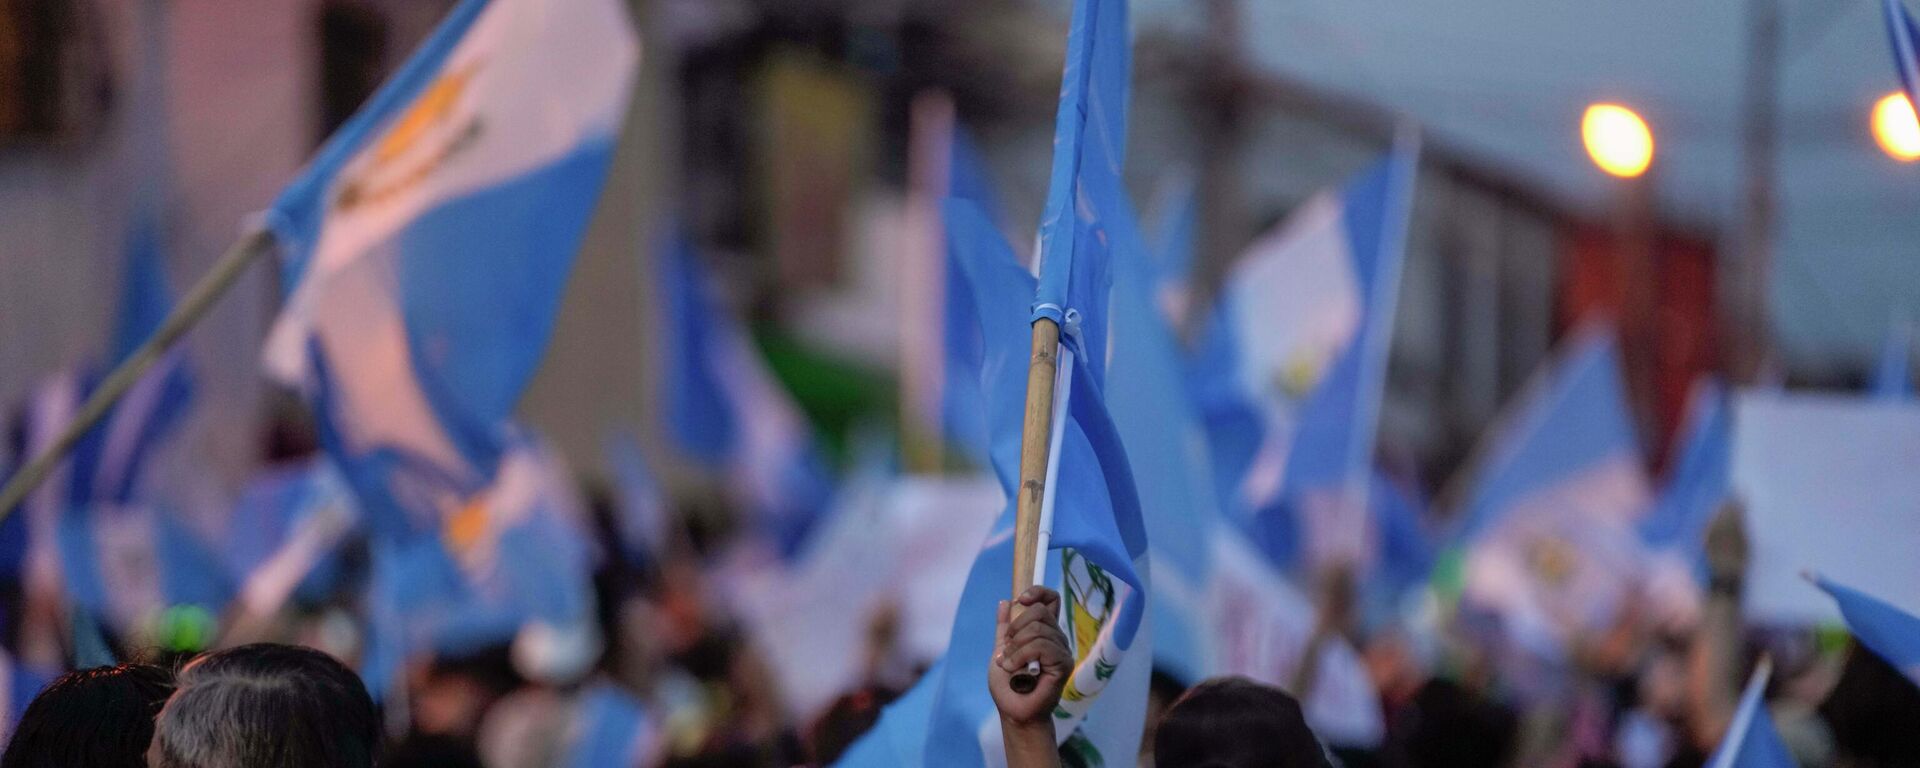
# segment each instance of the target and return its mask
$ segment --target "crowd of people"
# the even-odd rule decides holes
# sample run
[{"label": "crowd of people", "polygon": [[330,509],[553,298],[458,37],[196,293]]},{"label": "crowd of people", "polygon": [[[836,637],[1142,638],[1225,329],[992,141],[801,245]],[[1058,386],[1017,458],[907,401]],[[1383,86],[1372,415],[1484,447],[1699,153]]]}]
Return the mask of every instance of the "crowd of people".
[{"label": "crowd of people", "polygon": [[[669,557],[642,567],[611,557],[596,576],[601,653],[578,674],[562,680],[537,671],[509,644],[415,660],[403,691],[376,706],[353,667],[358,649],[347,633],[332,630],[328,605],[296,603],[255,633],[272,640],[70,672],[46,687],[20,715],[0,768],[146,766],[171,768],[483,766],[505,768],[577,764],[588,700],[595,690],[620,690],[644,712],[614,735],[634,745],[628,765],[672,767],[829,765],[846,752],[933,659],[902,659],[895,612],[848,618],[867,623],[863,683],[817,713],[786,712],[769,662],[721,595],[704,552],[717,551],[724,536],[694,524]],[[1626,610],[1617,631],[1581,642],[1575,657],[1556,667],[1518,665],[1462,611],[1431,638],[1394,626],[1364,627],[1352,617],[1352,578],[1330,578],[1322,585],[1317,637],[1346,639],[1361,651],[1385,715],[1386,733],[1377,744],[1341,744],[1316,738],[1302,709],[1315,681],[1309,664],[1282,688],[1241,678],[1182,680],[1156,667],[1139,764],[1160,766],[1386,766],[1390,768],[1540,766],[1702,766],[1728,728],[1744,674],[1764,655],[1778,671],[1769,692],[1773,716],[1800,765],[1864,768],[1920,765],[1920,690],[1898,670],[1851,641],[1810,632],[1749,629],[1739,608],[1748,550],[1738,508],[1728,507],[1708,533],[1709,589],[1697,623],[1681,631]],[[1073,658],[1059,622],[1060,596],[1039,586],[1000,608],[998,642],[992,659],[976,659],[998,707],[1008,766],[1072,765],[1072,755],[1057,749],[1052,717]],[[1032,661],[1042,670],[1037,688],[1016,694],[1008,679]]]}]

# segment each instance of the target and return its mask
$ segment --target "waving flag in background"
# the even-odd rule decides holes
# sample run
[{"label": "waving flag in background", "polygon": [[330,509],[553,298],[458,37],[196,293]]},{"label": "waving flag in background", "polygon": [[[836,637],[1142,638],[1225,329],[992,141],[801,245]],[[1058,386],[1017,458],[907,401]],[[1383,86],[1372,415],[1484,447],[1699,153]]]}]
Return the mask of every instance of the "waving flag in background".
[{"label": "waving flag in background", "polygon": [[321,457],[269,470],[253,481],[242,493],[227,527],[224,557],[231,575],[240,586],[240,602],[253,616],[271,616],[297,594],[309,601],[321,601],[338,582],[341,568],[339,548],[362,528],[358,506],[344,477],[330,460]]},{"label": "waving flag in background", "polygon": [[1891,324],[1885,337],[1871,382],[1870,391],[1875,398],[1891,401],[1903,401],[1912,399],[1914,394],[1911,378],[1911,367],[1912,323],[1904,321],[1898,321]]},{"label": "waving flag in background", "polygon": [[376,536],[411,536],[440,530],[445,518],[491,483],[506,451],[502,427],[543,354],[575,252],[601,186],[625,109],[638,56],[637,40],[622,2],[615,1],[463,0],[390,81],[332,137],[265,215],[282,250],[286,303],[263,355],[268,373],[311,396],[324,444],[350,480]]},{"label": "waving flag in background", "polygon": [[690,242],[676,236],[657,258],[666,311],[667,382],[662,388],[671,435],[682,453],[730,476],[729,487],[740,494],[750,521],[784,559],[797,553],[831,498],[833,482],[804,415],[767,366],[746,331],[721,306]]},{"label": "waving flag in background", "polygon": [[1916,684],[1920,686],[1920,618],[1876,598],[1816,575],[1813,583],[1832,597],[1856,640],[1879,656]]},{"label": "waving flag in background", "polygon": [[[189,577],[172,569],[199,566],[198,544],[177,536],[157,543],[176,556],[154,565],[155,538],[125,538],[119,550],[82,543],[90,529],[120,528],[120,522],[189,535],[173,514],[156,509],[140,488],[144,470],[163,439],[175,433],[192,400],[193,383],[184,348],[175,348],[162,357],[76,446],[71,455],[23,504],[23,522],[11,525],[12,545],[26,548],[8,553],[8,560],[29,566],[29,577],[65,588],[70,599],[121,631],[137,628],[170,596],[191,597],[212,609],[222,604],[219,591],[141,589],[127,594],[113,617],[97,612],[106,610],[105,589],[135,584],[102,583],[99,569],[116,565],[96,561],[105,551],[133,555],[126,547],[144,548],[146,586],[165,575],[176,588]],[[157,217],[144,212],[137,215],[128,240],[110,361],[116,365],[132,354],[163,321],[171,306]],[[22,457],[43,453],[71,421],[83,401],[104,376],[104,369],[90,368],[80,374],[61,374],[49,378],[35,390],[27,415]]]},{"label": "waving flag in background", "polygon": [[528,434],[510,430],[496,480],[449,516],[441,535],[405,538],[377,537],[372,542],[372,575],[368,586],[369,648],[361,673],[376,696],[386,693],[407,656],[425,651],[457,657],[502,642],[513,640],[517,668],[527,675],[558,683],[575,677],[598,656],[591,577],[595,562],[569,472],[550,448]]},{"label": "waving flag in background", "polygon": [[615,528],[621,553],[631,565],[659,567],[668,553],[674,523],[668,501],[643,454],[638,439],[628,431],[607,435],[602,444],[603,458],[616,485]]},{"label": "waving flag in background", "polygon": [[[983,411],[978,371],[984,351],[977,311],[950,239],[943,232],[939,239],[944,254],[943,297],[943,342],[941,420],[949,439],[961,447],[983,470],[991,464],[987,418]],[[956,127],[953,136],[952,159],[949,172],[950,199],[971,201],[988,222],[998,225],[1001,220],[997,198],[983,159],[965,128]]]},{"label": "waving flag in background", "polygon": [[558,764],[561,768],[603,768],[651,764],[659,746],[657,733],[640,702],[617,685],[602,682],[591,685],[581,692],[575,705],[573,734]]},{"label": "waving flag in background", "polygon": [[1197,394],[1207,419],[1221,498],[1264,553],[1281,567],[1314,567],[1338,559],[1369,567],[1377,557],[1381,513],[1370,504],[1373,456],[1419,154],[1418,140],[1410,133],[1397,140],[1393,152],[1344,187],[1317,195],[1249,249],[1226,277],[1196,364]]},{"label": "waving flag in background", "polygon": [[1771,673],[1771,661],[1763,659],[1744,689],[1733,718],[1722,740],[1706,764],[1708,768],[1793,768],[1798,765],[1785,745],[1766,707],[1764,696]]},{"label": "waving flag in background", "polygon": [[1184,327],[1191,302],[1191,287],[1199,213],[1199,199],[1196,180],[1191,173],[1178,172],[1162,182],[1155,198],[1151,232],[1153,271],[1155,275],[1154,299],[1159,309],[1174,329]]},{"label": "waving flag in background", "polygon": [[384,694],[408,652],[470,643],[590,632],[589,560],[578,527],[567,521],[566,498],[547,457],[509,424],[510,413],[543,354],[574,254],[601,188],[633,80],[639,47],[627,13],[619,1],[462,0],[392,79],[334,135],[265,216],[282,249],[286,302],[263,356],[268,373],[308,394],[323,444],[352,487],[373,541],[368,652],[361,671],[373,691]]},{"label": "waving flag in background", "polygon": [[[63,588],[72,605],[117,632],[145,638],[145,633],[156,629],[164,611],[176,607],[193,607],[207,620],[198,624],[210,629],[213,616],[235,596],[234,586],[214,549],[174,514],[150,504],[111,505],[102,503],[70,510],[61,518],[58,534]],[[200,643],[188,642],[183,650],[199,650]]]},{"label": "waving flag in background", "polygon": [[1534,379],[1488,437],[1454,540],[1466,548],[1464,601],[1498,614],[1511,641],[1530,659],[1563,661],[1567,641],[1576,634],[1605,631],[1637,584],[1643,550],[1634,529],[1650,496],[1627,408],[1615,340],[1610,331],[1590,325],[1577,331],[1556,359]]},{"label": "waving flag in background", "polygon": [[[1291,685],[1315,622],[1313,605],[1246,541],[1244,532],[1224,519],[1212,483],[1204,429],[1184,377],[1184,361],[1164,304],[1166,273],[1135,249],[1122,249],[1114,254],[1112,373],[1105,392],[1138,486],[1150,548],[1154,599],[1148,603],[1155,664],[1189,683],[1220,675],[1242,675],[1274,685]],[[1330,744],[1358,747],[1376,746],[1385,729],[1377,695],[1357,653],[1343,642],[1324,649],[1312,693],[1302,705],[1309,723]],[[1383,562],[1410,563],[1411,579],[1424,579],[1431,561],[1397,549],[1404,543],[1423,544],[1424,533],[1409,541],[1394,530],[1387,532],[1386,543],[1397,548]],[[1380,489],[1375,502],[1403,504],[1407,496]]]},{"label": "waving flag in background", "polygon": [[1645,517],[1638,522],[1639,537],[1650,549],[1675,557],[1692,575],[1705,578],[1704,536],[1708,525],[1730,492],[1732,449],[1732,411],[1726,386],[1715,378],[1703,377],[1693,384],[1685,420],[1677,433],[1669,479]]}]

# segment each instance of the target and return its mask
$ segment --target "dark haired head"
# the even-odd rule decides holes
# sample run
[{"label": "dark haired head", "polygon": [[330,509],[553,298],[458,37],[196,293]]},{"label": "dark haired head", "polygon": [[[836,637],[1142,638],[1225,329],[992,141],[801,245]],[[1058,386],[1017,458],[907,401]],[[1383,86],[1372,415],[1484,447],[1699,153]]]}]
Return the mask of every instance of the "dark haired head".
[{"label": "dark haired head", "polygon": [[1920,731],[1911,726],[1920,722],[1920,689],[1899,670],[1868,649],[1855,643],[1851,648],[1839,679],[1819,710],[1831,728],[1837,751],[1847,765],[1873,768],[1920,765]]},{"label": "dark haired head", "polygon": [[1208,680],[1185,692],[1168,710],[1155,732],[1153,751],[1155,764],[1161,768],[1323,768],[1328,765],[1322,746],[1306,724],[1299,703],[1284,691],[1239,677]]},{"label": "dark haired head", "polygon": [[253,644],[210,653],[187,665],[179,674],[177,691],[159,715],[149,755],[153,768],[252,768],[259,765],[286,768],[367,768],[373,764],[380,735],[376,710],[360,678],[331,656],[309,648],[272,644]]},{"label": "dark haired head", "polygon": [[170,676],[164,669],[146,665],[124,665],[75,671],[59,677],[27,706],[0,762],[0,768],[142,768],[154,725],[154,717],[172,691]]}]

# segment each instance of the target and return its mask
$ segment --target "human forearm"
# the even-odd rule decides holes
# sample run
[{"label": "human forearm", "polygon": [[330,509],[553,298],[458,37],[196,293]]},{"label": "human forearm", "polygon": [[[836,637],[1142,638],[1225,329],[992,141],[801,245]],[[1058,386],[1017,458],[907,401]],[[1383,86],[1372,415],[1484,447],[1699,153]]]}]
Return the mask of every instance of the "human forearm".
[{"label": "human forearm", "polygon": [[1061,765],[1055,741],[1056,737],[1051,722],[1027,724],[1014,722],[1002,717],[1001,723],[1008,768],[1057,768]]}]

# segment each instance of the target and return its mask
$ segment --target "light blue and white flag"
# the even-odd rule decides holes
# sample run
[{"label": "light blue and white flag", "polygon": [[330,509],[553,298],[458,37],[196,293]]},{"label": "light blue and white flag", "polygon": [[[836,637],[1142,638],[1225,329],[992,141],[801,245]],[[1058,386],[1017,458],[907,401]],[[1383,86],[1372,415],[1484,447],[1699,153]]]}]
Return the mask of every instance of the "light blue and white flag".
[{"label": "light blue and white flag", "polygon": [[1012,570],[1014,506],[1032,322],[1050,318],[1062,328],[1052,456],[1046,493],[1052,520],[1050,540],[1043,539],[1041,577],[1062,591],[1064,622],[1076,661],[1054,721],[1064,752],[1081,765],[1129,764],[1139,750],[1151,651],[1144,610],[1147,599],[1147,539],[1128,461],[1104,402],[1110,251],[1142,247],[1119,174],[1124,150],[1130,50],[1127,5],[1117,0],[1078,0],[1074,5],[1056,132],[1053,174],[1039,234],[1040,273],[1037,282],[1016,263],[1010,249],[974,203],[949,204],[944,215],[974,297],[986,345],[980,376],[989,414],[993,464],[1010,501],[969,574],[946,657],[841,763],[976,766],[998,761],[1002,749],[996,715],[982,674],[994,642],[994,606],[1007,594],[1006,577]]},{"label": "light blue and white flag", "polygon": [[628,431],[608,434],[602,443],[602,453],[615,485],[615,529],[621,554],[631,565],[658,567],[668,554],[674,522],[668,501],[641,449],[638,438]]},{"label": "light blue and white flag", "polygon": [[1227,275],[1199,359],[1200,398],[1210,424],[1222,496],[1231,514],[1245,525],[1264,553],[1282,567],[1313,567],[1335,560],[1370,564],[1378,548],[1366,545],[1369,527],[1377,528],[1368,505],[1374,449],[1418,162],[1418,139],[1409,132],[1388,156],[1343,187],[1312,197],[1281,225],[1253,245]]},{"label": "light blue and white flag", "polygon": [[1910,322],[1901,321],[1891,324],[1883,343],[1870,386],[1870,393],[1877,399],[1897,402],[1911,400],[1914,394],[1911,378],[1911,364],[1912,326]]},{"label": "light blue and white flag", "polygon": [[341,577],[340,548],[361,529],[358,505],[345,478],[329,459],[318,457],[292,465],[273,468],[253,480],[243,491],[226,526],[224,558],[240,589],[240,604],[256,617],[272,616],[297,594],[309,601],[323,600]]},{"label": "light blue and white flag", "polygon": [[63,587],[72,607],[124,636],[146,639],[158,626],[163,610],[191,605],[208,616],[217,615],[236,594],[233,584],[213,547],[176,515],[149,504],[118,505],[102,503],[68,510],[62,517],[57,531]]},{"label": "light blue and white flag", "polygon": [[512,431],[495,481],[449,515],[438,536],[376,537],[372,542],[372,572],[367,592],[368,650],[361,672],[376,697],[387,693],[407,658],[416,655],[462,656],[500,643],[513,643],[516,667],[524,675],[557,683],[577,677],[598,656],[591,575],[595,557],[585,533],[579,499],[571,491],[571,476],[551,449],[530,435]]},{"label": "light blue and white flag", "polygon": [[1920,618],[1874,597],[1831,581],[1821,576],[1815,576],[1814,583],[1832,597],[1856,640],[1891,665],[1916,684],[1920,686]]},{"label": "light blue and white flag", "polygon": [[558,765],[562,768],[627,768],[651,764],[659,746],[657,730],[638,699],[613,683],[599,682],[582,689],[575,706],[569,741]]},{"label": "light blue and white flag", "polygon": [[[968,458],[984,469],[991,463],[989,440],[978,373],[984,350],[976,308],[952,242],[943,225],[936,237],[941,258],[941,335],[937,363],[942,374],[938,377],[938,421],[945,440],[961,449]],[[975,211],[997,226],[1000,220],[997,198],[983,160],[968,133],[958,126],[952,131],[947,199],[972,203]]]},{"label": "light blue and white flag", "polygon": [[492,483],[505,451],[504,424],[542,356],[580,239],[600,192],[633,82],[639,47],[627,10],[619,0],[462,0],[397,73],[325,145],[264,216],[282,250],[286,301],[263,355],[270,376],[304,390],[313,402],[323,442],[352,484],[376,536],[408,536],[439,530],[443,518]]},{"label": "light blue and white flag", "polygon": [[666,317],[667,382],[662,388],[669,433],[682,453],[728,475],[729,485],[749,512],[749,522],[784,559],[796,555],[830,500],[833,484],[806,417],[763,360],[747,331],[722,307],[690,241],[676,235],[657,256]]},{"label": "light blue and white flag", "polygon": [[1730,492],[1732,449],[1732,411],[1726,386],[1714,377],[1702,377],[1693,384],[1686,415],[1675,440],[1668,479],[1646,516],[1636,524],[1641,539],[1650,549],[1674,556],[1695,578],[1705,577],[1704,542],[1706,528]]},{"label": "light blue and white flag", "polygon": [[[94,513],[95,508],[147,507],[151,500],[139,488],[145,468],[161,441],[175,433],[192,400],[193,384],[183,349],[175,348],[164,355],[109,411],[106,417],[83,436],[70,455],[23,504],[29,561],[36,578],[45,579],[57,569],[70,578],[75,572],[97,574],[101,564],[72,558],[92,558],[98,550],[91,546],[73,547],[69,533],[92,526],[95,517],[111,518],[115,515]],[[132,354],[162,322],[172,306],[156,218],[140,215],[129,236],[110,361],[116,365]],[[67,373],[50,377],[35,390],[25,426],[25,456],[36,456],[48,449],[104,377],[104,371],[95,367],[78,374]],[[104,608],[101,596],[82,590],[68,594],[85,599],[84,608]],[[145,510],[138,517],[149,520]],[[118,619],[131,620],[124,612]]]},{"label": "light blue and white flag", "polygon": [[1884,0],[1883,6],[1884,16],[1897,74],[1904,91],[1910,102],[1920,109],[1920,32],[1901,0]]},{"label": "light blue and white flag", "polygon": [[1771,673],[1771,661],[1763,659],[1746,686],[1732,720],[1720,744],[1706,763],[1707,768],[1794,768],[1798,765],[1780,736],[1765,703],[1764,696]]},{"label": "light blue and white flag", "polygon": [[1177,172],[1161,183],[1154,202],[1153,220],[1150,225],[1151,251],[1155,281],[1154,297],[1157,306],[1175,330],[1185,326],[1192,296],[1191,283],[1196,250],[1199,212],[1199,196],[1195,177],[1189,172]]},{"label": "light blue and white flag", "polygon": [[1517,403],[1499,420],[1484,450],[1452,541],[1466,548],[1464,601],[1499,614],[1509,638],[1537,659],[1562,660],[1567,642],[1577,635],[1607,629],[1637,583],[1644,552],[1634,527],[1648,504],[1649,489],[1627,408],[1615,339],[1609,330],[1592,326],[1579,329],[1556,359],[1522,393]]}]

